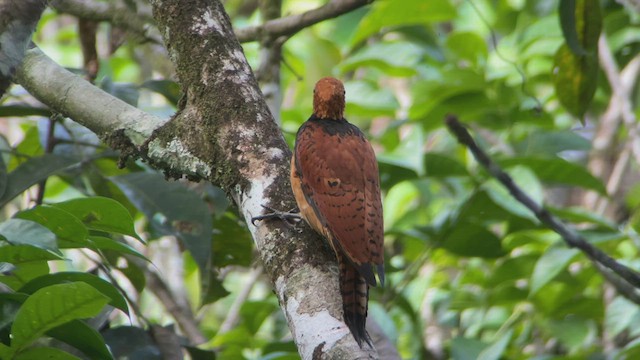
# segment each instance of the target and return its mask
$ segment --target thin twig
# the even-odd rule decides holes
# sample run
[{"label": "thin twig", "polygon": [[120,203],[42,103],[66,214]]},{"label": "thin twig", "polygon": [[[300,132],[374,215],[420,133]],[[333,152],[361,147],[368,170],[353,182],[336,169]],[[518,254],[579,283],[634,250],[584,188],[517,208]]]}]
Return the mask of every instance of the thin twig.
[{"label": "thin twig", "polygon": [[237,324],[239,317],[241,307],[246,301],[259,277],[263,272],[262,267],[258,266],[250,271],[244,287],[239,293],[229,309],[226,317],[220,327],[218,333],[221,334],[225,333],[233,329]]},{"label": "thin twig", "polygon": [[174,297],[174,295],[168,286],[156,272],[152,271],[145,266],[140,268],[142,268],[147,280],[147,288],[152,291],[176,321],[186,336],[189,340],[191,344],[197,345],[206,342],[207,340],[198,327],[198,325],[190,309],[179,304]]},{"label": "thin twig", "polygon": [[574,247],[579,249],[583,252],[593,261],[603,265],[637,288],[640,288],[640,274],[633,270],[621,264],[588,242],[572,228],[565,224],[542,206],[538,204],[516,185],[512,178],[499,167],[477,144],[466,129],[458,120],[456,116],[447,114],[445,122],[451,133],[455,135],[459,142],[466,146],[473,154],[475,158],[490,174],[501,182],[515,199],[527,207],[544,224],[559,234],[570,247]]},{"label": "thin twig", "polygon": [[326,4],[318,8],[299,14],[289,16],[268,21],[261,25],[239,29],[235,31],[237,37],[240,42],[249,42],[258,40],[263,37],[265,33],[274,38],[285,35],[290,36],[305,28],[325,20],[336,17],[354,10],[371,2],[373,0],[331,0]]}]

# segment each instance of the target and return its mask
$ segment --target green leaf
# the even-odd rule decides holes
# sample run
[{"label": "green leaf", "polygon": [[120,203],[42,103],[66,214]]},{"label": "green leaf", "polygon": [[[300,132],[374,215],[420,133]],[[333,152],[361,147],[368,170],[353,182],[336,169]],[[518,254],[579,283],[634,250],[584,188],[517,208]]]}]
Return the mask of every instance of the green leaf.
[{"label": "green leaf", "polygon": [[9,173],[8,178],[7,186],[5,191],[0,198],[0,207],[2,207],[12,199],[32,186],[49,177],[79,162],[76,158],[65,157],[51,154],[45,154],[41,156],[31,158],[19,165],[16,169]]},{"label": "green leaf", "polygon": [[11,245],[29,245],[56,253],[59,253],[55,234],[45,227],[33,221],[18,219],[10,219],[0,224],[0,235],[6,239]]},{"label": "green leaf", "polygon": [[572,131],[556,131],[552,132],[540,131],[536,131],[529,135],[521,142],[516,144],[516,148],[518,152],[524,155],[529,155],[537,157],[545,156],[553,156],[562,151],[570,150],[583,151],[589,151],[591,148],[591,143],[587,139]]},{"label": "green leaf", "polygon": [[138,257],[147,261],[151,261],[147,257],[142,254],[134,248],[127,244],[123,242],[117,241],[106,237],[98,236],[89,236],[89,242],[88,247],[94,250],[108,250],[115,251],[119,253],[132,255]]},{"label": "green leaf", "polygon": [[411,76],[416,74],[416,66],[423,55],[424,51],[419,45],[408,42],[378,42],[368,46],[364,47],[341,63],[340,70],[343,74],[360,68],[369,66],[378,68],[386,74],[393,76]]},{"label": "green leaf", "polygon": [[0,117],[16,117],[37,116],[49,118],[52,114],[51,109],[44,107],[37,107],[22,105],[5,105],[0,107]]},{"label": "green leaf", "polygon": [[12,357],[14,353],[13,349],[2,343],[0,343],[0,359],[12,359]]},{"label": "green leaf", "polygon": [[217,267],[223,267],[231,265],[250,266],[253,260],[253,242],[244,225],[236,219],[230,216],[226,215],[216,220],[215,225],[215,231],[213,247],[213,263]]},{"label": "green leaf", "polygon": [[640,310],[637,304],[633,303],[621,296],[619,296],[607,305],[604,325],[609,336],[614,337],[616,336],[629,327],[633,325],[637,315],[640,315]]},{"label": "green leaf", "polygon": [[128,235],[139,239],[139,236],[135,233],[133,220],[130,214],[122,204],[112,199],[101,197],[91,197],[87,198],[79,198],[51,205],[63,210],[77,217],[87,228],[95,230]]},{"label": "green leaf", "polygon": [[455,58],[463,59],[475,64],[482,63],[484,58],[486,59],[488,52],[487,46],[485,40],[475,32],[454,32],[447,37],[446,44],[447,49],[453,54]]},{"label": "green leaf", "polygon": [[345,83],[346,94],[346,113],[351,115],[366,116],[374,116],[387,115],[392,116],[395,112],[399,105],[392,92],[386,88],[381,88],[374,84],[364,81],[350,81]]},{"label": "green leaf", "polygon": [[427,176],[434,177],[465,176],[469,175],[464,165],[455,159],[444,154],[431,152],[424,155],[425,168]]},{"label": "green leaf", "polygon": [[110,178],[125,194],[134,205],[147,216],[153,229],[164,235],[172,235],[181,240],[202,271],[206,271],[210,257],[212,244],[212,224],[211,213],[201,197],[178,182],[167,182],[163,176],[156,173],[137,172]]},{"label": "green leaf", "polygon": [[530,290],[530,296],[534,295],[543,287],[556,277],[561,271],[565,269],[570,262],[579,254],[579,250],[560,247],[551,247],[542,255],[535,265],[533,273],[531,277]]},{"label": "green leaf", "polygon": [[46,334],[75,348],[81,351],[87,356],[92,359],[109,360],[114,359],[106,345],[105,341],[99,333],[85,322],[80,320],[73,320],[49,330]]},{"label": "green leaf", "polygon": [[177,82],[169,80],[147,80],[139,87],[145,88],[158,93],[162,95],[172,104],[176,106],[182,95],[181,91],[180,86]]},{"label": "green leaf", "polygon": [[[538,221],[534,214],[528,208],[513,197],[510,192],[506,189],[502,183],[495,179],[491,179],[486,183],[483,186],[489,196],[494,202],[502,207],[506,210],[515,215],[532,221],[537,223]],[[517,166],[507,170],[507,171],[516,184],[535,202],[540,205],[542,204],[544,195],[542,186],[533,172],[525,167]]]},{"label": "green leaf", "polygon": [[24,285],[24,284],[32,279],[45,275],[49,273],[49,267],[47,262],[41,261],[33,261],[20,264],[12,271],[11,275],[0,277],[0,281],[13,289],[18,289]]},{"label": "green leaf", "polygon": [[558,50],[554,59],[553,79],[556,95],[561,103],[567,111],[582,120],[588,108],[595,93],[597,86],[598,69],[599,69],[597,54],[591,53],[581,56],[574,54],[565,43]]},{"label": "green leaf", "polygon": [[513,330],[510,329],[497,339],[489,346],[480,352],[477,360],[497,360],[501,359],[503,354],[506,349],[513,334]]},{"label": "green leaf", "polygon": [[372,5],[371,9],[361,21],[352,39],[351,43],[356,44],[384,28],[395,26],[421,25],[450,20],[456,15],[455,7],[447,1],[403,0],[402,6],[398,6],[397,2],[390,0],[378,0]]},{"label": "green leaf", "polygon": [[34,347],[21,352],[13,359],[18,360],[31,360],[35,359],[58,360],[81,360],[77,357],[59,349],[50,347]]},{"label": "green leaf", "polygon": [[[430,73],[426,79],[421,81],[417,81],[411,90],[414,102],[409,110],[409,118],[413,120],[427,120],[434,121],[434,124],[428,124],[428,128],[435,128],[442,125],[442,117],[432,118],[431,115],[434,110],[446,101],[464,95],[466,96],[479,94],[483,94],[488,85],[485,80],[484,75],[472,69],[468,69],[450,68],[446,67],[437,72]],[[485,97],[481,97],[482,101],[478,106],[488,103]],[[464,99],[465,106],[468,106],[468,99]],[[448,113],[451,109],[449,106]]]},{"label": "green leaf", "polygon": [[452,359],[457,360],[477,360],[482,350],[486,348],[487,344],[479,340],[459,336],[452,339],[451,344],[451,353]]},{"label": "green leaf", "polygon": [[425,173],[425,162],[423,153],[424,141],[424,133],[421,127],[416,124],[412,130],[395,149],[389,152],[384,152],[377,155],[378,162],[394,165],[414,171],[418,176],[423,176]]},{"label": "green leaf", "polygon": [[64,260],[62,254],[56,254],[32,245],[8,245],[6,246],[0,246],[0,261],[7,262],[16,265],[36,261],[41,261],[45,262],[51,260]]},{"label": "green leaf", "polygon": [[495,258],[504,255],[500,239],[495,234],[488,230],[483,226],[474,223],[466,222],[464,223],[457,223],[449,227],[447,231],[442,235],[438,242],[441,247],[451,252],[461,256],[489,258]]},{"label": "green leaf", "polygon": [[21,349],[30,344],[50,329],[75,319],[87,318],[97,315],[104,306],[108,303],[109,299],[91,286],[82,282],[59,284],[46,287],[37,291],[26,300],[16,315],[12,328],[12,338],[11,347],[15,349]]},{"label": "green leaf", "polygon": [[14,216],[17,218],[34,221],[46,227],[54,233],[59,240],[63,240],[70,243],[74,247],[84,247],[87,243],[88,231],[82,222],[78,218],[66,211],[55,207],[41,205],[31,209],[22,211]]},{"label": "green leaf", "polygon": [[113,353],[116,359],[150,359],[148,360],[162,359],[162,355],[149,334],[144,330],[140,328],[131,326],[121,326],[106,330],[103,335],[106,342]]},{"label": "green leaf", "polygon": [[117,288],[107,281],[99,277],[92,274],[80,272],[59,272],[54,274],[50,274],[33,279],[19,289],[19,292],[31,294],[42,288],[56,284],[75,282],[83,282],[90,285],[97,290],[111,299],[109,304],[119,309],[128,314],[128,308],[126,300]]},{"label": "green leaf", "polygon": [[522,165],[527,167],[532,170],[541,181],[549,183],[578,186],[596,191],[603,195],[606,195],[606,189],[602,181],[591,174],[587,169],[582,166],[557,157],[551,158],[529,157],[517,157],[499,161],[499,164],[504,167],[510,167],[516,165]]},{"label": "green leaf", "polygon": [[561,0],[559,6],[560,23],[566,43],[570,50],[577,56],[585,56],[588,52],[596,49],[598,40],[602,27],[602,17],[599,0]]}]

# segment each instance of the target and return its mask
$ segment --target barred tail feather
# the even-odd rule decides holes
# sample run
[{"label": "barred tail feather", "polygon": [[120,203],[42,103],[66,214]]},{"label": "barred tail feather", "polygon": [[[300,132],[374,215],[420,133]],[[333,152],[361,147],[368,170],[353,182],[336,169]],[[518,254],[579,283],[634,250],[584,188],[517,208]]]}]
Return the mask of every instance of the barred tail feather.
[{"label": "barred tail feather", "polygon": [[368,306],[369,287],[365,279],[360,275],[355,267],[345,259],[342,255],[338,255],[338,259],[340,266],[340,290],[342,295],[343,303],[344,319],[357,343],[362,347],[363,341],[372,346],[371,340],[365,328]]}]

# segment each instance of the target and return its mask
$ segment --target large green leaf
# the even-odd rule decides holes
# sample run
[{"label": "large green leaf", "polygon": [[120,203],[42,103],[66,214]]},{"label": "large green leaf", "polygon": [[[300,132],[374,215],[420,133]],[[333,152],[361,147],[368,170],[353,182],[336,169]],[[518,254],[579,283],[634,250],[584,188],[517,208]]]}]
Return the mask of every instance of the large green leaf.
[{"label": "large green leaf", "polygon": [[57,360],[79,360],[81,359],[64,351],[56,348],[50,347],[35,347],[26,350],[17,355],[14,359],[17,360],[32,360],[36,359]]},{"label": "large green leaf", "polygon": [[412,130],[395,149],[389,152],[384,152],[377,155],[378,162],[394,165],[414,171],[418,176],[424,175],[425,171],[424,150],[423,152],[424,142],[424,134],[420,126],[415,124]]},{"label": "large green leaf", "polygon": [[431,152],[424,155],[425,167],[427,176],[434,177],[464,176],[469,175],[464,165],[455,159],[442,153],[435,153]]},{"label": "large green leaf", "polygon": [[89,243],[87,247],[97,251],[100,250],[107,250],[114,251],[119,253],[132,255],[148,261],[146,257],[137,250],[131,246],[125,243],[105,237],[101,236],[89,236]]},{"label": "large green leaf", "polygon": [[34,208],[22,211],[14,216],[17,218],[34,221],[44,226],[53,232],[59,240],[65,241],[67,246],[60,247],[84,247],[87,243],[88,231],[82,222],[77,217],[62,209],[50,206],[36,206]]},{"label": "large green leaf", "polygon": [[516,165],[522,165],[527,167],[532,170],[541,181],[549,183],[578,186],[596,191],[603,195],[606,195],[606,189],[602,181],[591,174],[587,169],[580,165],[565,160],[561,158],[519,157],[498,161],[504,167],[510,167]]},{"label": "large green leaf", "polygon": [[196,261],[201,270],[206,271],[211,252],[212,240],[212,224],[211,213],[201,197],[178,182],[167,182],[162,175],[155,173],[137,172],[110,178],[125,194],[134,205],[147,216],[154,230],[164,235],[173,235],[180,239]]},{"label": "large green leaf", "polygon": [[163,359],[162,355],[150,334],[143,329],[137,327],[127,326],[121,326],[106,330],[104,334],[105,341],[112,350],[115,358],[120,359],[134,359],[157,360]]},{"label": "large green leaf", "polygon": [[344,73],[364,67],[370,66],[378,68],[387,74],[394,76],[410,76],[416,74],[416,66],[425,51],[419,46],[410,42],[379,42],[363,48],[351,56],[341,63],[340,70]]},{"label": "large green leaf", "polygon": [[582,119],[591,102],[597,88],[598,64],[598,59],[596,54],[589,54],[581,56],[574,54],[565,43],[559,48],[554,59],[553,77],[556,94],[560,102],[568,112],[577,117]]},{"label": "large green leaf", "polygon": [[128,314],[128,308],[126,300],[117,288],[110,283],[95,275],[81,272],[59,272],[54,274],[50,274],[33,279],[19,289],[19,292],[31,294],[42,288],[56,284],[75,282],[83,282],[90,285],[103,294],[109,297],[112,300],[108,303]]},{"label": "large green leaf", "polygon": [[597,48],[598,38],[600,34],[602,26],[602,17],[599,0],[561,0],[559,4],[559,10],[561,27],[566,43],[571,51],[577,56],[584,56]]},{"label": "large green leaf", "polygon": [[356,44],[384,28],[395,26],[403,26],[434,23],[452,19],[456,15],[455,7],[446,1],[403,0],[401,5],[395,1],[389,0],[381,0],[374,2],[370,11],[361,21],[352,39],[352,44]]},{"label": "large green leaf", "polygon": [[180,86],[177,82],[169,80],[147,80],[139,87],[145,88],[158,93],[162,95],[172,104],[176,106],[182,94],[181,91]]},{"label": "large green leaf", "polygon": [[16,315],[12,328],[12,336],[11,347],[18,351],[31,343],[50,329],[75,319],[87,318],[97,315],[110,299],[86,283],[80,282],[74,283],[60,284],[48,286],[37,291],[26,300]]},{"label": "large green leaf", "polygon": [[345,83],[346,94],[347,92],[346,101],[347,101],[346,110],[347,114],[365,117],[385,115],[392,116],[398,107],[398,103],[393,94],[389,89],[380,87],[371,83],[363,81],[352,81]]},{"label": "large green leaf", "polygon": [[47,331],[47,335],[64,342],[72,346],[81,351],[91,359],[110,360],[113,358],[102,336],[94,329],[85,322],[81,320],[73,320]]},{"label": "large green leaf", "polygon": [[[524,205],[513,197],[503,184],[494,178],[485,183],[483,186],[489,196],[494,202],[502,207],[506,210],[515,215],[536,222],[538,221],[534,214]],[[540,205],[543,201],[544,195],[542,186],[533,172],[525,167],[520,166],[516,166],[507,170],[507,171],[516,184],[535,202]]]},{"label": "large green leaf", "polygon": [[516,149],[520,154],[537,157],[546,156],[554,156],[559,152],[568,150],[587,151],[591,149],[591,143],[587,139],[572,131],[565,130],[552,132],[542,131],[536,131],[529,135],[521,142],[515,144]]},{"label": "large green leaf", "polygon": [[69,213],[76,217],[89,229],[128,235],[139,238],[134,229],[134,225],[133,220],[130,214],[123,205],[116,201],[108,198],[100,197],[91,197],[87,198],[79,198],[51,205]]},{"label": "large green leaf", "polygon": [[457,223],[453,225],[437,240],[437,244],[443,248],[451,252],[461,256],[473,257],[494,258],[504,255],[504,251],[502,248],[500,239],[495,234],[488,230],[483,226],[474,223],[467,222],[463,223]]},{"label": "large green leaf", "polygon": [[556,277],[561,271],[565,269],[570,262],[578,255],[579,251],[580,250],[561,247],[551,247],[542,255],[535,265],[533,273],[531,277],[530,290],[530,295],[533,296],[543,287]]},{"label": "large green leaf", "polygon": [[65,157],[51,154],[45,154],[41,156],[31,158],[21,164],[14,170],[9,173],[6,189],[0,198],[0,207],[2,207],[12,199],[32,186],[49,177],[79,162],[76,158]]},{"label": "large green leaf", "polygon": [[55,234],[42,225],[34,221],[19,219],[10,219],[0,224],[0,236],[4,237],[11,245],[29,245],[33,246],[56,253],[59,253]]},{"label": "large green leaf", "polygon": [[63,255],[50,252],[44,249],[30,245],[7,245],[3,246],[0,246],[0,261],[7,262],[16,265],[36,261],[40,261],[45,262],[51,260],[64,260]]},{"label": "large green leaf", "polygon": [[478,356],[478,360],[497,360],[501,359],[513,334],[513,330],[509,329],[498,337],[491,345],[486,348],[482,350]]},{"label": "large green leaf", "polygon": [[637,304],[633,303],[621,296],[618,296],[607,305],[604,325],[609,335],[615,337],[630,326],[635,326],[635,321],[638,315],[640,315],[640,310]]}]

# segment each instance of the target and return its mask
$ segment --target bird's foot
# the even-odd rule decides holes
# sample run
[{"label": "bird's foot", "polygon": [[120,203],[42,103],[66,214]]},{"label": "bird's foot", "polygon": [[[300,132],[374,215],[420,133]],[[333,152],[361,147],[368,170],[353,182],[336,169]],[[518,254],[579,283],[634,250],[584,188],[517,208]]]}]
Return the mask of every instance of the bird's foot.
[{"label": "bird's foot", "polygon": [[260,205],[264,208],[270,212],[268,213],[251,218],[251,223],[256,226],[255,222],[260,221],[274,219],[278,219],[282,221],[289,227],[293,226],[297,223],[303,219],[299,213],[299,209],[297,208],[292,209],[287,212],[280,211],[264,205]]}]

